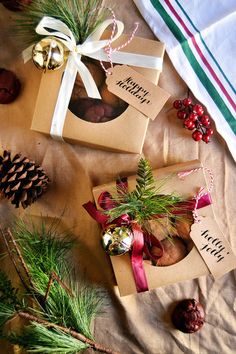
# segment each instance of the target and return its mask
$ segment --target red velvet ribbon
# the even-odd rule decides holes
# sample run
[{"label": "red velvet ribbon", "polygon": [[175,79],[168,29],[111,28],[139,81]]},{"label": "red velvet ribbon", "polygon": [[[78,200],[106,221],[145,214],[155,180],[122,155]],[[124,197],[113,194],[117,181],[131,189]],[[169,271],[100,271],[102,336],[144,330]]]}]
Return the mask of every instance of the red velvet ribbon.
[{"label": "red velvet ribbon", "polygon": [[[143,231],[138,223],[130,219],[129,214],[124,214],[110,223],[109,220],[109,216],[105,215],[103,211],[99,211],[91,201],[90,201],[82,205],[91,217],[101,224],[103,231],[111,224],[119,226],[125,225],[131,228],[134,237],[131,253],[131,263],[137,291],[138,292],[148,291],[148,285],[143,265],[143,252],[155,263],[163,254],[163,247],[159,240],[153,235]],[[105,191],[100,194],[98,201],[99,206],[104,210],[109,210],[113,208],[117,205],[109,192]],[[194,209],[196,202],[194,199],[183,202],[178,202],[171,212],[176,215],[183,214]],[[127,178],[124,178],[116,182],[118,194],[119,194],[122,201],[122,196],[128,189],[128,185]],[[199,199],[197,207],[198,209],[211,204],[211,198],[209,193]],[[151,250],[153,246],[157,247],[159,250],[159,255],[154,255]],[[164,215],[157,215],[152,218],[159,218],[164,217]]]}]

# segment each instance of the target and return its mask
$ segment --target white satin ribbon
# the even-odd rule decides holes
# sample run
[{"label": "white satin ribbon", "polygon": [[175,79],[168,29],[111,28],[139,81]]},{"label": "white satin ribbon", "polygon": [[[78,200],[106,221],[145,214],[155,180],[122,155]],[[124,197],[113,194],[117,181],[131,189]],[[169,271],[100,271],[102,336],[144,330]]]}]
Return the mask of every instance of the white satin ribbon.
[{"label": "white satin ribbon", "polygon": [[[66,114],[71,96],[77,72],[79,73],[84,84],[86,90],[89,97],[101,99],[101,97],[95,82],[89,70],[81,60],[81,56],[86,56],[97,60],[108,61],[108,57],[104,50],[104,49],[108,44],[108,40],[99,40],[107,27],[113,24],[114,20],[110,19],[106,20],[99,25],[94,32],[90,34],[83,44],[77,44],[73,34],[66,24],[59,20],[51,17],[43,17],[36,28],[36,32],[41,35],[54,37],[61,41],[70,52],[61,84],[53,116],[50,134],[54,139],[63,141],[62,135]],[[116,51],[112,53],[112,61],[116,63],[155,69],[162,70],[162,58],[125,52]],[[109,41],[113,42],[123,34],[124,24],[120,21],[116,20],[117,31],[113,38]],[[32,46],[23,51],[23,57],[25,62],[29,60],[32,56]]]}]

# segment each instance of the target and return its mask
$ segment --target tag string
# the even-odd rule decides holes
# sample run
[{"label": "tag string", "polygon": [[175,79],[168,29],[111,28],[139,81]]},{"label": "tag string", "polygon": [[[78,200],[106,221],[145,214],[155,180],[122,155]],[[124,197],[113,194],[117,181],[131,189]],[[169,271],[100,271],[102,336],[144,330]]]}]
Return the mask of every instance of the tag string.
[{"label": "tag string", "polygon": [[112,56],[112,52],[113,53],[122,49],[128,45],[132,41],[139,26],[139,22],[135,22],[135,27],[131,34],[129,38],[126,42],[119,46],[115,48],[112,48],[111,44],[115,34],[116,26],[117,28],[117,23],[114,11],[110,8],[106,8],[111,12],[112,16],[112,19],[113,23],[111,35],[108,41],[108,43],[104,50],[106,52],[108,59],[108,60],[110,63],[110,68],[108,69],[106,69],[102,61],[100,59],[100,63],[103,69],[107,75],[111,75],[112,74],[110,70],[108,70],[113,68]]},{"label": "tag string", "polygon": [[201,187],[195,197],[195,204],[194,208],[192,212],[195,224],[196,223],[200,223],[201,222],[201,218],[200,220],[197,210],[198,203],[201,198],[209,193],[211,193],[213,189],[214,185],[214,177],[212,172],[209,168],[205,167],[198,167],[200,168],[190,169],[192,170],[183,171],[178,173],[178,177],[181,179],[183,179],[189,175],[203,170],[207,172],[210,178],[210,183],[209,187],[207,191],[205,191],[205,187]]}]

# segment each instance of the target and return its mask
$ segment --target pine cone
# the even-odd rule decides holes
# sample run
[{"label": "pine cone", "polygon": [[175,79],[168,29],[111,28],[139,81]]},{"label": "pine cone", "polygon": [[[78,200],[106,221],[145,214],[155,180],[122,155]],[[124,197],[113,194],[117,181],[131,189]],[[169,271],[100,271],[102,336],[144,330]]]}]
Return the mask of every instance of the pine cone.
[{"label": "pine cone", "polygon": [[35,161],[30,161],[27,157],[21,158],[21,154],[17,154],[11,159],[11,151],[4,151],[3,156],[0,156],[0,191],[4,197],[8,198],[17,209],[21,204],[24,209],[30,205],[38,199],[47,188],[47,186],[49,179],[41,166],[35,164]]}]

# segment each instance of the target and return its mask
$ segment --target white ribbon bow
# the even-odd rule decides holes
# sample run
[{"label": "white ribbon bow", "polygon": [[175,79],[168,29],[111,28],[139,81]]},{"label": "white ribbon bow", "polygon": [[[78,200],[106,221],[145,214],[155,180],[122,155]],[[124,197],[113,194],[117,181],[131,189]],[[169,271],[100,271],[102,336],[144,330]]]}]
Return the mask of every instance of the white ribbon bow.
[{"label": "white ribbon bow", "polygon": [[[41,35],[52,36],[61,41],[70,52],[60,88],[58,97],[53,116],[50,134],[54,139],[63,140],[62,135],[66,114],[70,100],[77,72],[79,72],[87,93],[89,97],[101,99],[101,97],[95,82],[89,70],[81,60],[82,55],[98,60],[104,61],[108,61],[107,55],[104,49],[108,44],[109,40],[99,40],[107,27],[114,23],[114,20],[110,19],[106,20],[99,25],[94,32],[90,34],[83,44],[77,44],[73,34],[66,24],[59,20],[51,17],[43,17],[36,28],[36,32]],[[112,52],[112,61],[116,63],[155,69],[162,70],[162,58],[125,52],[115,51],[117,52]],[[123,34],[124,24],[120,21],[116,20],[117,33],[114,36],[109,42],[113,42]],[[32,46],[23,52],[24,62],[28,61],[32,56]]]}]

